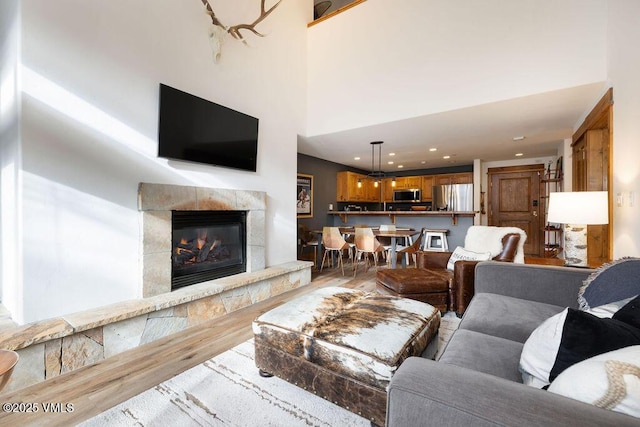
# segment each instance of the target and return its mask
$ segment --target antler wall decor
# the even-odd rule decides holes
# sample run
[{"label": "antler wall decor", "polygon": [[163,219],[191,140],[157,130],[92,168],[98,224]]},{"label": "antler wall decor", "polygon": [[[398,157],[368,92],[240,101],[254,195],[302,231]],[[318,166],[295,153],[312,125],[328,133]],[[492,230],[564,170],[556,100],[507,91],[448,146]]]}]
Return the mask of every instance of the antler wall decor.
[{"label": "antler wall decor", "polygon": [[225,34],[229,34],[234,38],[240,41],[248,47],[248,44],[241,31],[244,30],[248,31],[259,37],[266,36],[258,31],[254,28],[267,17],[280,4],[282,0],[278,0],[271,8],[265,10],[265,4],[266,0],[261,0],[261,12],[258,18],[249,24],[239,24],[228,27],[221,22],[214,13],[209,0],[200,0],[206,9],[206,13],[211,19],[213,26],[209,35],[212,45],[215,61],[217,62],[220,58],[223,40]]}]

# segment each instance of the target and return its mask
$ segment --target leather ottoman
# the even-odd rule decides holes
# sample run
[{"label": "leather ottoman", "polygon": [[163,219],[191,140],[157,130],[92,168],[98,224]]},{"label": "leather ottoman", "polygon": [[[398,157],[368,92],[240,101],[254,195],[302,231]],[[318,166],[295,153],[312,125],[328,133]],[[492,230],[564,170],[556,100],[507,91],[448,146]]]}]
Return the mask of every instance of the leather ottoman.
[{"label": "leather ottoman", "polygon": [[416,268],[408,268],[406,269],[387,269],[378,271],[376,275],[376,285],[378,292],[399,297],[408,298],[428,303],[438,308],[441,312],[445,312],[451,308],[452,297],[450,294],[450,283],[452,279],[452,275],[446,269],[442,272]]},{"label": "leather ottoman", "polygon": [[258,317],[253,323],[256,365],[263,376],[275,375],[368,419],[374,424],[384,425],[386,412],[386,389],[393,375],[402,362],[411,356],[433,357],[437,348],[437,333],[440,323],[440,312],[432,306],[418,301],[339,287],[329,287],[317,290],[290,301]]}]

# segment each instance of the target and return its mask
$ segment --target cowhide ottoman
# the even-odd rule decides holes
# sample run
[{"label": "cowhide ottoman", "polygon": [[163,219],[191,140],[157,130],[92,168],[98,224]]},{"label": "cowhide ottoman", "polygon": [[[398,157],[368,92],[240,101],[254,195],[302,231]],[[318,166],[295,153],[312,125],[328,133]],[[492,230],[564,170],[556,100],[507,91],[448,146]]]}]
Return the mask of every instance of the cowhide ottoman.
[{"label": "cowhide ottoman", "polygon": [[374,424],[384,425],[386,409],[386,389],[392,376],[403,361],[411,356],[433,357],[437,348],[437,333],[440,323],[440,311],[429,304],[414,300],[343,288],[329,287],[317,290],[290,301],[258,317],[253,323],[256,365],[263,376],[275,375],[368,419]]}]

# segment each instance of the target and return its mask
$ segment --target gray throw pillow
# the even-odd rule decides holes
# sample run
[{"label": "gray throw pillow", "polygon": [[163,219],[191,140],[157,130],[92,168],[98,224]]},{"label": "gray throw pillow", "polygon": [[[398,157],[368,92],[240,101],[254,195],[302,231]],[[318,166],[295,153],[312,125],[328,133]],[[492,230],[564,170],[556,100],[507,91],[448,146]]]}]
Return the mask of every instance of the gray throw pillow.
[{"label": "gray throw pillow", "polygon": [[579,292],[578,301],[580,309],[584,310],[640,295],[640,258],[635,258],[627,257],[605,264],[600,267],[585,280],[582,287]]}]

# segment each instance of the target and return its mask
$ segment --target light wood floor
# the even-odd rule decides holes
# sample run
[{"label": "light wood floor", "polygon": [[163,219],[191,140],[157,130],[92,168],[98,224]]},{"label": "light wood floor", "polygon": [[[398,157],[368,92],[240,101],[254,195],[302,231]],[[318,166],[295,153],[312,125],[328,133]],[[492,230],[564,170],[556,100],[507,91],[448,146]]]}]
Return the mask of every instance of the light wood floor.
[{"label": "light wood floor", "polygon": [[[70,426],[86,420],[126,400],[247,340],[252,337],[251,323],[259,315],[297,296],[318,288],[336,285],[336,279],[340,280],[340,286],[366,290],[375,289],[375,269],[370,269],[365,273],[363,269],[358,270],[357,278],[353,279],[351,268],[346,268],[344,278],[340,271],[335,269],[325,269],[321,274],[313,272],[311,284],[250,306],[223,317],[206,322],[186,330],[82,368],[20,390],[0,395],[0,403],[38,403],[38,413],[0,413],[0,425],[26,426],[31,425]],[[43,404],[73,403],[73,412],[61,413],[45,413]]]}]

